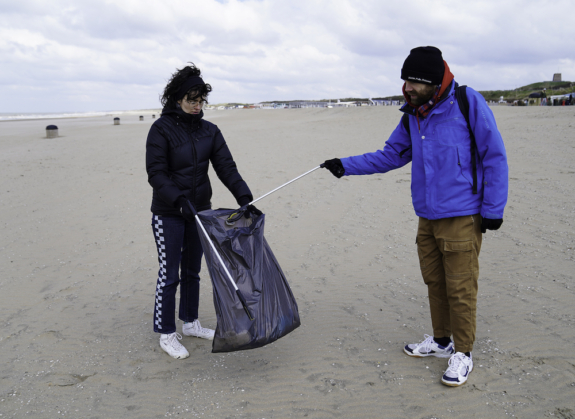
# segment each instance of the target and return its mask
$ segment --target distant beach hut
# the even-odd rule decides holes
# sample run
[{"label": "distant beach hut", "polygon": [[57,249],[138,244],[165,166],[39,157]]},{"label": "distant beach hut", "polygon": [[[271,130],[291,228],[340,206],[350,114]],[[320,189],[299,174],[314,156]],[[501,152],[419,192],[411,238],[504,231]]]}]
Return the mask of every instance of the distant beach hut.
[{"label": "distant beach hut", "polygon": [[115,117],[113,121],[114,121],[114,125],[120,125],[120,119],[119,117]]},{"label": "distant beach hut", "polygon": [[569,101],[569,96],[568,94],[564,94],[562,95],[553,95],[548,98],[548,102],[549,102],[551,106],[562,106],[560,105],[565,104],[569,104],[564,102],[568,101],[567,102]]},{"label": "distant beach hut", "polygon": [[139,116],[139,120],[142,121],[144,120],[144,117],[143,116]]},{"label": "distant beach hut", "polygon": [[58,137],[58,127],[55,125],[50,125],[46,126],[46,137],[49,138],[54,138]]},{"label": "distant beach hut", "polygon": [[529,106],[541,106],[541,103],[543,95],[539,92],[534,92],[529,95],[529,99],[528,100]]}]

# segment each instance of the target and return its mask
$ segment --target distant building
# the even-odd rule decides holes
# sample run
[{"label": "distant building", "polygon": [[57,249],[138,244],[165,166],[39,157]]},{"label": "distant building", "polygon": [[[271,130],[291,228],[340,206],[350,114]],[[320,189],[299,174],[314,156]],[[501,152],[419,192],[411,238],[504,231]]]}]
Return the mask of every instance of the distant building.
[{"label": "distant building", "polygon": [[383,99],[373,99],[372,101],[375,105],[376,106],[388,106],[392,105],[392,101],[391,100]]},{"label": "distant building", "polygon": [[561,73],[555,73],[553,76],[553,82],[561,82],[562,80],[562,78]]}]

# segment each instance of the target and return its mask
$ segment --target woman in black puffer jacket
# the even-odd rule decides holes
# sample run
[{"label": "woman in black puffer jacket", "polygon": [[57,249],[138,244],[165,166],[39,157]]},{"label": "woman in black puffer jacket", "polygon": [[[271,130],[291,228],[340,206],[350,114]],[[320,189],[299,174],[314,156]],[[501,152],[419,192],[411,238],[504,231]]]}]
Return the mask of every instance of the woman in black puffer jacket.
[{"label": "woman in black puffer jacket", "polygon": [[153,189],[152,209],[152,223],[160,266],[156,288],[154,318],[154,331],[161,334],[160,343],[163,350],[176,359],[186,358],[190,353],[180,344],[181,336],[176,332],[175,317],[175,298],[178,284],[180,288],[179,318],[184,322],[182,330],[183,335],[212,339],[215,331],[201,327],[198,317],[200,269],[203,252],[192,212],[189,206],[190,202],[198,212],[210,208],[212,191],[208,171],[210,161],[219,178],[234,196],[241,207],[250,203],[253,199],[250,189],[240,175],[222,134],[216,125],[204,120],[202,108],[212,88],[202,80],[200,70],[192,64],[174,72],[165,89],[161,101],[163,108],[162,115],[152,126],[149,132],[146,145],[146,166],[149,182]]}]

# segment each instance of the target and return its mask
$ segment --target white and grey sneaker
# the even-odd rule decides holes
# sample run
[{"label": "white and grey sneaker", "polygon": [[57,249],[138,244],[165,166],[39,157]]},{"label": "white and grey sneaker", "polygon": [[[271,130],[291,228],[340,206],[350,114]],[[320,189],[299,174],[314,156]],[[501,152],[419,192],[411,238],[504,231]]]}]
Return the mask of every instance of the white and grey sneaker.
[{"label": "white and grey sneaker", "polygon": [[433,356],[441,358],[447,358],[455,353],[453,342],[450,342],[446,347],[442,346],[435,342],[432,336],[425,334],[424,336],[425,340],[420,343],[409,344],[404,347],[404,352],[408,355],[414,357],[424,357]]},{"label": "white and grey sneaker", "polygon": [[161,334],[160,339],[160,344],[161,348],[171,356],[176,359],[183,359],[188,357],[189,353],[183,345],[179,341],[183,337],[176,332],[169,334]]},{"label": "white and grey sneaker", "polygon": [[473,369],[472,353],[469,357],[461,352],[456,352],[449,360],[449,366],[441,380],[442,383],[448,386],[459,386],[463,384],[467,381],[469,374]]},{"label": "white and grey sneaker", "polygon": [[198,319],[197,319],[192,322],[184,323],[182,329],[182,333],[187,336],[192,336],[200,338],[208,339],[209,340],[213,340],[215,335],[215,331],[211,329],[205,328],[202,327]]}]

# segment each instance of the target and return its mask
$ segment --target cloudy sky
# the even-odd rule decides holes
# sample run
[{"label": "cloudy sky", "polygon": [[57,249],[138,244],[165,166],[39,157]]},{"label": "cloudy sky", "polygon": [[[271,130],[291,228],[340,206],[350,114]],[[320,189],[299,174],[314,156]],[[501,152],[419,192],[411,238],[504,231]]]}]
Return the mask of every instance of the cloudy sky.
[{"label": "cloudy sky", "polygon": [[112,1],[96,0],[0,0],[0,113],[128,110],[160,107],[158,97],[173,71],[191,61],[201,68],[205,80],[213,85],[210,103],[357,97],[377,97],[401,94],[400,68],[411,47],[433,45],[441,49],[458,82],[482,90],[511,89],[538,81],[551,80],[553,73],[561,72],[564,80],[575,81],[575,2],[571,0],[488,0],[484,1],[414,0],[409,1],[379,0],[118,0]]}]

